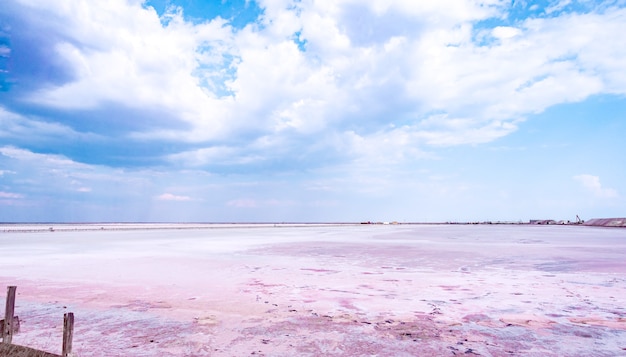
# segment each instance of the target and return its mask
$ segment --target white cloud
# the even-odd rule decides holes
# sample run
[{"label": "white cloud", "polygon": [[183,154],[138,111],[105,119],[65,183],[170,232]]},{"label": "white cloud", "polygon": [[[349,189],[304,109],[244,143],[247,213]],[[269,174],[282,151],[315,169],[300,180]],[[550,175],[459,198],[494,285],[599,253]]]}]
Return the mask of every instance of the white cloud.
[{"label": "white cloud", "polygon": [[9,192],[6,192],[0,191],[0,199],[16,199],[23,198],[23,195]]},{"label": "white cloud", "polygon": [[423,151],[419,148],[421,145],[419,133],[413,131],[409,128],[398,128],[379,132],[369,135],[360,135],[354,132],[348,132],[343,135],[342,145],[347,145],[348,153],[352,155],[357,161],[373,165],[388,165],[399,164],[405,161],[411,161],[416,159],[432,157],[432,154]]},{"label": "white cloud", "polygon": [[0,105],[0,137],[16,139],[21,139],[28,138],[31,142],[36,141],[42,141],[58,139],[66,140],[71,139],[75,140],[79,139],[92,141],[102,139],[102,136],[94,133],[80,133],[65,125],[54,122],[48,122],[40,118],[29,118],[12,112]]},{"label": "white cloud", "polygon": [[[208,142],[204,147],[169,155],[166,159],[194,167],[214,163],[240,165],[265,161],[271,155],[290,153],[290,148],[271,151],[261,143],[275,143],[274,148],[300,140],[304,136],[329,150],[348,149],[350,159],[361,160],[376,155],[396,161],[422,159],[430,147],[486,143],[514,132],[524,117],[560,103],[575,102],[600,93],[626,94],[626,49],[617,33],[626,33],[626,9],[622,9],[530,19],[486,30],[472,27],[480,20],[505,17],[510,2],[497,0],[468,1],[454,0],[424,2],[371,0],[367,1],[299,2],[284,0],[262,0],[258,4],[265,9],[260,22],[235,31],[225,20],[217,18],[197,25],[185,21],[178,8],[159,19],[155,12],[138,1],[87,2],[78,0],[54,2],[22,1],[29,7],[32,26],[48,26],[68,39],[54,44],[55,55],[72,69],[73,79],[57,86],[45,86],[29,97],[40,105],[70,109],[102,109],[113,103],[134,108],[150,108],[171,120],[131,134],[130,139]],[[38,124],[37,131],[62,133],[70,128],[21,118],[13,130],[16,134]],[[297,31],[306,50],[302,51],[293,40]],[[569,1],[560,1],[553,9],[566,7]],[[348,143],[337,143],[337,138],[348,139]]]},{"label": "white cloud", "polygon": [[191,201],[192,199],[191,197],[187,196],[180,195],[176,195],[169,193],[164,193],[156,197],[157,200],[166,201]]},{"label": "white cloud", "polygon": [[545,9],[546,14],[551,14],[555,12],[557,12],[563,9],[567,6],[572,3],[572,0],[561,0],[556,3],[552,5]]},{"label": "white cloud", "polygon": [[259,155],[251,155],[245,147],[227,146],[216,146],[185,151],[167,156],[168,161],[178,166],[189,167],[198,167],[210,165],[242,165],[261,161],[265,158]]},{"label": "white cloud", "polygon": [[9,56],[11,52],[10,48],[5,45],[0,45],[0,57],[9,57]]},{"label": "white cloud", "polygon": [[499,26],[494,28],[492,32],[493,36],[502,40],[503,39],[508,39],[517,36],[522,32],[520,29],[512,27],[503,26]]},{"label": "white cloud", "polygon": [[86,168],[89,166],[71,160],[61,155],[47,154],[40,154],[12,146],[0,147],[0,154],[7,157],[23,162],[33,163],[35,162],[49,169],[58,169],[71,167],[74,168]]},{"label": "white cloud", "polygon": [[[13,174],[5,179],[15,187],[20,187],[20,191],[25,193],[32,192],[29,196],[37,200],[44,200],[51,197],[71,197],[73,193],[78,192],[85,193],[90,192],[99,196],[104,195],[109,197],[124,196],[133,197],[141,194],[150,187],[151,176],[153,173],[149,171],[135,170],[131,172],[101,165],[94,165],[82,163],[61,155],[37,153],[29,150],[11,146],[0,147],[0,164]],[[119,190],[120,186],[124,186],[126,190]]]},{"label": "white cloud", "polygon": [[466,38],[457,46],[446,46],[446,37],[427,35],[421,45],[422,51],[415,54],[415,61],[420,64],[416,69],[415,81],[408,85],[415,98],[427,98],[433,109],[444,110],[450,114],[487,120],[494,119],[508,119],[539,112],[554,104],[579,101],[593,94],[615,91],[614,87],[622,93],[626,92],[623,74],[611,79],[607,74],[626,69],[626,65],[605,59],[625,58],[626,52],[612,40],[595,42],[595,38],[610,38],[614,31],[625,30],[626,11],[617,10],[609,15],[590,14],[570,15],[559,18],[527,20],[516,29],[511,28],[506,31],[515,31],[517,35],[503,42],[484,45],[478,45]]},{"label": "white cloud", "polygon": [[[204,131],[202,137],[213,137],[221,132],[223,116],[219,109],[224,103],[216,101],[215,96],[198,85],[200,80],[196,75],[198,67],[203,66],[203,72],[222,71],[221,62],[219,68],[211,69],[211,65],[221,61],[223,49],[221,43],[228,42],[232,30],[220,19],[196,25],[184,22],[180,14],[170,14],[168,23],[164,27],[154,11],[143,8],[141,3],[118,0],[106,2],[88,2],[67,0],[60,7],[57,3],[29,4],[33,22],[52,16],[62,19],[53,29],[71,40],[54,44],[54,49],[59,60],[72,68],[74,80],[55,87],[46,87],[32,94],[29,99],[39,104],[68,109],[86,109],[103,108],[110,103],[117,103],[133,108],[155,107],[201,129],[210,128]],[[211,73],[203,73],[203,79],[211,78]]]},{"label": "white cloud", "polygon": [[607,188],[603,187],[598,176],[591,175],[587,174],[582,174],[572,177],[577,181],[586,189],[592,193],[595,196],[599,198],[614,198],[619,196],[618,192],[611,188]]}]

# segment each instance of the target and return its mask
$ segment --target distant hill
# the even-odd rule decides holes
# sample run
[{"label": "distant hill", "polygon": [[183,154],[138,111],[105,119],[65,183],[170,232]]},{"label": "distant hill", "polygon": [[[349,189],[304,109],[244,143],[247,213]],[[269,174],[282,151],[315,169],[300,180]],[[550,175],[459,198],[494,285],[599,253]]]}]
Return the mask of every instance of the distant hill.
[{"label": "distant hill", "polygon": [[626,218],[599,218],[597,219],[591,219],[585,222],[584,223],[585,226],[592,226],[615,227],[626,227]]}]

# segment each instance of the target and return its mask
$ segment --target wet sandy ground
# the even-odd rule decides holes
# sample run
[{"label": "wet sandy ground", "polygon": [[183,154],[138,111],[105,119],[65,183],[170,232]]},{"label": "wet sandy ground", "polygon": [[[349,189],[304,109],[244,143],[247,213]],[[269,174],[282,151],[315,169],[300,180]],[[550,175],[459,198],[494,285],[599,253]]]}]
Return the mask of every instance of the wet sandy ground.
[{"label": "wet sandy ground", "polygon": [[441,356],[467,355],[502,356],[626,356],[626,229],[564,226],[388,226],[343,226],[215,228],[211,229],[14,233],[0,233],[0,242],[5,258],[0,261],[0,283],[19,286],[15,313],[20,316],[22,330],[13,342],[60,353],[63,313],[72,310],[76,318],[74,350],[80,356]]}]

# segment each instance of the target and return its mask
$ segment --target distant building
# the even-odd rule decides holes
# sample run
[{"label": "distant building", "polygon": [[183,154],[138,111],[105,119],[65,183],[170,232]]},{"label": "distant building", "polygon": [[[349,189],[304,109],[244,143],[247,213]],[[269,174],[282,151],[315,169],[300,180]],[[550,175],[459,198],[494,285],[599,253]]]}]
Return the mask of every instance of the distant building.
[{"label": "distant building", "polygon": [[530,224],[545,225],[557,224],[558,223],[554,220],[530,220],[529,222]]}]

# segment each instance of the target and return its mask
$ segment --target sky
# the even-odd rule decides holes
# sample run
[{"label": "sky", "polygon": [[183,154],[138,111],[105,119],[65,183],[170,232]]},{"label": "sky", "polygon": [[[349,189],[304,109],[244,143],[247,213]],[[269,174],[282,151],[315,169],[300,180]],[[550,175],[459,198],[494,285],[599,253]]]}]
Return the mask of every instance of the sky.
[{"label": "sky", "polygon": [[0,222],[192,222],[527,221],[531,219],[568,220],[626,216],[626,26],[626,1],[559,0],[529,1],[473,0],[220,0],[4,0],[0,12]]}]

